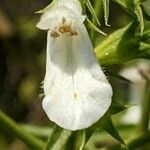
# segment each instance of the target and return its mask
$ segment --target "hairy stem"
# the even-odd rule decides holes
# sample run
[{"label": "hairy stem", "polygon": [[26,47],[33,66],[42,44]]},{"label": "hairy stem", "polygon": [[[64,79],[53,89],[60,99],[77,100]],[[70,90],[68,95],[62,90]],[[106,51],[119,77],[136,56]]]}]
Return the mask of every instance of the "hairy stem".
[{"label": "hairy stem", "polygon": [[19,126],[10,118],[0,110],[0,128],[1,128],[7,132],[8,132],[13,135],[14,135],[24,142],[29,148],[38,150],[42,150],[44,143],[42,141],[35,137],[31,134],[26,131],[21,127]]}]

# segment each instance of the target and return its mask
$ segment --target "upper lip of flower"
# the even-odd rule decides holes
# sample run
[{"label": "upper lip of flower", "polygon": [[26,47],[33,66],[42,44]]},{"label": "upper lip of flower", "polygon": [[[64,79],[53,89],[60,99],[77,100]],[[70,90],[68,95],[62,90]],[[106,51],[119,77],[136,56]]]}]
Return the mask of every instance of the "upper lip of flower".
[{"label": "upper lip of flower", "polygon": [[[51,34],[55,37],[61,36],[59,35],[63,33],[59,33],[59,32],[68,33],[70,30],[70,35],[75,36],[73,35],[77,35],[77,31],[75,29],[75,25],[82,23],[85,19],[85,16],[81,14],[80,10],[79,13],[77,10],[77,12],[71,9],[68,3],[67,7],[66,5],[57,5],[52,8],[48,11],[47,11],[42,15],[41,20],[37,25],[38,28],[46,30],[49,29],[54,33]],[[56,27],[57,29],[58,31],[56,31]],[[59,30],[60,27],[60,31]],[[57,34],[55,33],[57,32]]]}]

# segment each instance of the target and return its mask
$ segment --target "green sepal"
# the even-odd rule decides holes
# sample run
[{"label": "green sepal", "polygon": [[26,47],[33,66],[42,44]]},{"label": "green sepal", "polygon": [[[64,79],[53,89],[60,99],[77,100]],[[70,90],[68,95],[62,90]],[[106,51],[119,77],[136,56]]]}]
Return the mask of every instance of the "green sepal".
[{"label": "green sepal", "polygon": [[128,25],[118,30],[111,34],[104,40],[95,48],[95,52],[102,65],[110,65],[119,64],[127,61],[132,60],[139,57],[142,57],[143,52],[139,50],[141,37],[139,36],[135,36],[135,35],[137,28],[137,23],[135,22],[131,23],[128,24]]},{"label": "green sepal", "polygon": [[102,31],[97,27],[86,17],[87,23],[88,21],[89,28],[90,28],[98,33],[103,34],[101,35],[107,36],[105,35],[107,34]]},{"label": "green sepal", "polygon": [[115,139],[122,144],[125,145],[125,143],[121,136],[119,134],[117,130],[114,125],[112,120],[111,117],[107,116],[103,122],[102,127],[103,130],[105,131]]},{"label": "green sepal", "polygon": [[86,3],[87,7],[89,10],[91,14],[95,19],[98,25],[100,26],[100,23],[96,13],[90,1],[91,0],[86,0]]},{"label": "green sepal", "polygon": [[109,14],[109,0],[102,0],[104,12],[104,17],[106,27],[107,26],[111,26],[108,24]]}]

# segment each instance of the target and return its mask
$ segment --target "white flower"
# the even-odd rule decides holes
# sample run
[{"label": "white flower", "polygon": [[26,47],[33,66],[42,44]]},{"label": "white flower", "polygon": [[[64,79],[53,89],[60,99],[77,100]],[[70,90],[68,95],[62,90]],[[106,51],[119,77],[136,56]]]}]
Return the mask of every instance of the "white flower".
[{"label": "white flower", "polygon": [[43,14],[40,21],[37,25],[38,28],[48,30],[47,47],[47,54],[46,73],[44,81],[44,87],[45,97],[43,100],[43,107],[49,119],[65,129],[73,130],[77,130],[86,128],[90,126],[100,119],[108,109],[111,103],[112,91],[111,85],[109,84],[96,59],[91,42],[83,22],[85,18],[81,13],[81,7],[78,1],[74,0],[58,0],[56,4],[52,7],[47,12]]}]

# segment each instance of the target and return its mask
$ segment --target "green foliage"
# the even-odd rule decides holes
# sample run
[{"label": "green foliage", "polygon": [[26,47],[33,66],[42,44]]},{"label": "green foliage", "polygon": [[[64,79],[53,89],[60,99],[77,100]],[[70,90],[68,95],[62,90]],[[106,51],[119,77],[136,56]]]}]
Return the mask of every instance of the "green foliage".
[{"label": "green foliage", "polygon": [[[125,85],[124,90],[127,90],[126,86],[132,86],[135,84],[128,79],[118,74],[120,68],[122,68],[122,64],[132,60],[137,60],[140,58],[150,59],[150,12],[148,8],[150,2],[145,0],[80,0],[83,10],[83,14],[86,15],[86,20],[85,25],[87,26],[91,39],[94,44],[97,43],[95,49],[94,48],[97,57],[102,65],[107,67],[105,73],[112,79],[114,78],[118,81],[124,81]],[[129,126],[123,124],[121,129],[117,126],[121,123],[111,119],[116,115],[120,121],[119,115],[122,115],[126,110],[134,105],[127,102],[123,103],[114,99],[107,113],[96,123],[90,128],[80,131],[71,131],[65,130],[54,125],[46,126],[49,122],[38,119],[42,126],[37,126],[26,124],[18,124],[0,110],[0,130],[15,136],[26,144],[30,149],[41,150],[79,150],[90,149],[89,143],[96,134],[103,139],[102,131],[109,135],[119,142],[115,143],[110,139],[106,145],[100,144],[102,148],[113,150],[114,149],[130,149],[140,148],[149,142],[150,134],[148,130],[148,126],[150,113],[150,96],[149,91],[150,89],[149,74],[148,75],[139,70],[140,74],[146,83],[143,95],[142,112],[142,118],[139,125],[133,126],[132,130],[137,130],[139,135],[137,137],[131,138]],[[40,82],[42,77],[39,76],[39,72],[45,70],[43,69],[45,58],[44,60],[45,55],[41,49],[41,45],[44,40],[42,38],[41,33],[33,28],[36,22],[37,21],[26,14],[23,16],[16,16],[12,19],[14,24],[5,27],[13,29],[15,33],[12,38],[4,39],[3,38],[0,31],[0,40],[4,43],[0,48],[5,50],[5,55],[8,56],[5,63],[10,65],[5,68],[12,68],[17,71],[10,73],[17,76],[9,77],[0,79],[2,86],[7,78],[10,78],[6,83],[4,87],[8,87],[7,94],[12,89],[17,88],[16,93],[11,95],[16,95],[14,102],[9,95],[6,98],[10,97],[10,101],[0,102],[0,103],[7,105],[10,103],[11,108],[12,100],[17,106],[16,98],[17,96],[19,99],[19,108],[14,106],[14,110],[19,110],[21,105],[31,105],[30,109],[26,106],[31,114],[33,110],[30,101],[34,99],[39,92],[36,87]],[[7,147],[7,142],[0,132],[0,142],[0,149],[3,142],[2,149]],[[50,9],[54,5],[57,0],[53,0],[49,6],[35,13],[42,13]],[[7,83],[10,80],[10,85],[14,83],[15,77],[20,79],[14,87],[9,87]],[[115,6],[119,10],[123,8],[121,14],[115,14],[113,9],[111,10]],[[119,21],[115,19],[120,17],[124,19],[125,24],[119,22]],[[18,115],[16,112],[9,109],[10,113],[14,114],[13,118]],[[38,114],[34,112],[35,114],[31,120],[34,118],[38,118],[42,112]],[[126,136],[122,136],[122,129],[125,130]],[[12,15],[19,13],[17,5],[16,4],[17,12]],[[35,42],[36,44],[38,50],[34,51],[35,47]],[[1,95],[1,99],[5,99],[5,95]],[[112,71],[108,71],[108,67],[113,69]],[[7,20],[3,19],[3,24]],[[128,99],[127,95],[123,99]],[[114,13],[116,16],[110,16]],[[116,92],[120,93],[121,89]],[[34,105],[35,105],[39,102],[36,101]],[[0,26],[2,29],[2,25],[0,22]],[[105,34],[105,38],[101,36]],[[3,93],[3,89],[1,88],[2,93]],[[120,88],[118,83],[116,84]],[[11,14],[12,9],[9,13]],[[20,120],[24,121],[25,119]]]},{"label": "green foliage", "polygon": [[104,14],[105,24],[107,26],[109,26],[108,22],[109,16],[109,0],[102,0],[104,10]]},{"label": "green foliage", "polygon": [[142,10],[140,4],[141,6],[141,1],[137,0],[127,0],[129,1],[123,0],[113,0],[120,5],[122,6],[120,7],[123,7],[126,11],[132,15],[135,15],[140,23],[141,33],[142,35],[144,28],[144,22]]},{"label": "green foliage", "polygon": [[[143,53],[144,52],[139,50],[140,44],[140,37],[135,35],[137,27],[137,24],[135,23],[129,23],[128,25],[116,31],[110,35],[95,48],[95,51],[97,56],[101,61],[102,64],[107,65],[118,64],[140,57],[142,57]],[[130,52],[130,56],[129,54]]]}]

